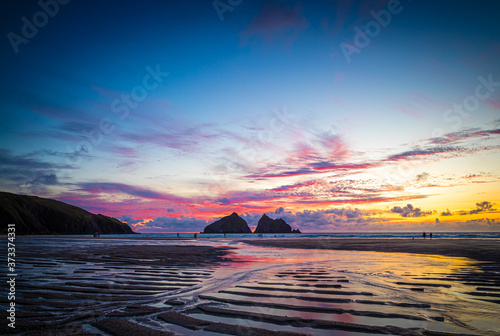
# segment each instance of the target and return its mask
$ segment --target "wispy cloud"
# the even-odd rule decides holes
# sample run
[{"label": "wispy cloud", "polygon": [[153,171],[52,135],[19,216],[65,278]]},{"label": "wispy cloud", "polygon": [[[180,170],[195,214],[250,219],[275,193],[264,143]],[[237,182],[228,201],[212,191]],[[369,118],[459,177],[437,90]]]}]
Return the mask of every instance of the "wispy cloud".
[{"label": "wispy cloud", "polygon": [[285,5],[281,6],[278,4],[266,3],[260,12],[240,34],[240,43],[244,45],[248,44],[253,37],[263,41],[266,45],[283,43],[287,46],[291,45],[300,32],[308,27],[309,23],[302,13],[302,8],[301,4],[297,4],[292,8]]},{"label": "wispy cloud", "polygon": [[93,183],[90,182],[86,183],[82,183],[78,184],[80,191],[84,191],[90,193],[96,194],[105,193],[121,193],[141,198],[149,199],[170,201],[174,202],[185,203],[189,202],[189,200],[181,197],[166,193],[159,192],[148,189],[120,183],[113,183],[105,182]]},{"label": "wispy cloud", "polygon": [[[73,166],[61,162],[67,157],[65,153],[47,150],[41,150],[21,155],[15,155],[10,150],[0,149],[0,179],[4,188],[13,192],[44,195],[49,193],[47,187],[61,184],[61,182],[57,176],[73,169]],[[49,161],[44,158],[51,157],[53,160]]]}]

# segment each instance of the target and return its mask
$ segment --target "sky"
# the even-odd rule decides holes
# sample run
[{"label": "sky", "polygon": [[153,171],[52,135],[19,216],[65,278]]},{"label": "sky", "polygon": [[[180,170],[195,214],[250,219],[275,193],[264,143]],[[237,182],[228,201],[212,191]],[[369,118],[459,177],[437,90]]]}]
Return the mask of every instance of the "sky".
[{"label": "sky", "polygon": [[499,1],[271,1],[251,0],[179,1],[113,1],[44,0],[3,2],[0,11],[0,191],[52,198],[122,220],[139,232],[199,232],[212,221],[236,211],[254,228],[263,213],[282,219],[303,232],[500,231],[500,29],[498,25]]}]

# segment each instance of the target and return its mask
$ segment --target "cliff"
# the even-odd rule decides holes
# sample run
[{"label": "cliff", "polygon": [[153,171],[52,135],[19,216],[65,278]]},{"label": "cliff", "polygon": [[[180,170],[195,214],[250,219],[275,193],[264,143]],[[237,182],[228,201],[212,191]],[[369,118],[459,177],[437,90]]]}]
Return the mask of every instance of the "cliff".
[{"label": "cliff", "polygon": [[0,234],[7,234],[7,224],[11,223],[16,224],[16,235],[61,234],[91,234],[95,232],[99,232],[103,234],[132,234],[134,233],[128,225],[114,218],[108,217],[100,214],[96,215],[77,207],[55,200],[33,196],[18,195],[4,192],[0,192]]}]

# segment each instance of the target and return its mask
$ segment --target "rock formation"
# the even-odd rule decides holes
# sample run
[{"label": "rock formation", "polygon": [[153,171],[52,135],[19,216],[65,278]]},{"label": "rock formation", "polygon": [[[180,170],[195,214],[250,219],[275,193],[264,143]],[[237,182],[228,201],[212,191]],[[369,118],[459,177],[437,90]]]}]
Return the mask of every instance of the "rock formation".
[{"label": "rock formation", "polygon": [[203,233],[251,233],[251,231],[244,219],[240,217],[237,213],[234,212],[230,215],[222,218],[214,222],[209,225],[204,229]]},{"label": "rock formation", "polygon": [[277,219],[273,219],[269,217],[264,213],[259,221],[254,233],[300,233],[299,229],[295,230],[292,230],[291,226],[286,223],[282,218]]},{"label": "rock formation", "polygon": [[45,234],[91,234],[97,232],[104,234],[132,234],[134,233],[128,225],[114,218],[108,217],[100,214],[96,215],[77,207],[55,200],[33,196],[18,195],[4,192],[0,192],[0,234],[7,234],[7,224],[16,224],[15,229],[16,235]]}]

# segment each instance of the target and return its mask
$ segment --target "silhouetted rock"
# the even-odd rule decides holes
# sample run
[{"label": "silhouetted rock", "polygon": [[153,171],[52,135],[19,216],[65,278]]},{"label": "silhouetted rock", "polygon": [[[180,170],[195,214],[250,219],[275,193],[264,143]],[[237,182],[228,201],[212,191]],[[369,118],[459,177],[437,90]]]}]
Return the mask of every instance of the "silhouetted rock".
[{"label": "silhouetted rock", "polygon": [[203,233],[251,233],[251,231],[244,219],[240,217],[237,213],[234,212],[230,215],[222,218],[214,222],[209,225],[204,229]]},{"label": "silhouetted rock", "polygon": [[259,221],[254,233],[300,233],[300,230],[292,230],[291,226],[286,223],[282,218],[277,219],[273,219],[269,217],[264,213]]},{"label": "silhouetted rock", "polygon": [[15,231],[17,235],[43,234],[91,234],[97,232],[104,234],[134,234],[132,230],[127,224],[123,223],[116,219],[99,214],[97,215],[91,213],[78,207],[70,205],[60,201],[34,196],[17,195],[12,193],[0,192],[0,234],[7,234],[7,224],[15,224]]}]

